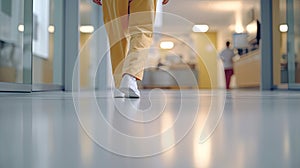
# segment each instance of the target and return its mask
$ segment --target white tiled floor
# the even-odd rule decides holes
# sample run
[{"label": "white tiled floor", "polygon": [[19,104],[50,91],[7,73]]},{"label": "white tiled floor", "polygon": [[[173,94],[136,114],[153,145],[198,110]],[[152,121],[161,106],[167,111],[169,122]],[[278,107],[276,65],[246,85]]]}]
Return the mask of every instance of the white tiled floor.
[{"label": "white tiled floor", "polygon": [[150,91],[144,90],[141,99],[113,99],[109,93],[99,92],[94,94],[90,92],[72,94],[68,93],[47,92],[26,94],[16,94],[0,93],[0,167],[7,168],[19,167],[42,168],[92,168],[107,167],[118,168],[153,167],[188,168],[192,167],[251,168],[285,167],[300,168],[300,92],[284,91],[263,92],[234,90],[230,92],[219,91],[206,91],[186,90],[182,91],[154,90]]}]

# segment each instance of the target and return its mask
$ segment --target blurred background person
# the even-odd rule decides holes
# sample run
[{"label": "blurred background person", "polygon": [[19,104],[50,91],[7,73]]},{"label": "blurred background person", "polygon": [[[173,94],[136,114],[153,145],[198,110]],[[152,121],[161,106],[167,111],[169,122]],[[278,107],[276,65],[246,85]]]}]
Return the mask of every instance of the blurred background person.
[{"label": "blurred background person", "polygon": [[221,51],[220,56],[221,61],[222,59],[225,75],[226,85],[226,89],[230,89],[230,82],[231,78],[234,73],[233,66],[233,58],[235,55],[234,50],[230,47],[230,43],[228,40],[226,43],[226,48]]}]

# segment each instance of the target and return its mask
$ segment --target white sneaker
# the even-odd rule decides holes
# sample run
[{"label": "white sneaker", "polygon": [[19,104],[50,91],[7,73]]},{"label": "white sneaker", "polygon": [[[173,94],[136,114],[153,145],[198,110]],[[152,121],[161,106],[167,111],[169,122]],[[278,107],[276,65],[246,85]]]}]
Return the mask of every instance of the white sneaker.
[{"label": "white sneaker", "polygon": [[125,74],[122,79],[121,82],[120,87],[120,91],[124,93],[125,95],[125,97],[130,98],[139,98],[140,96],[140,91],[138,90],[136,78],[132,76],[131,75]]},{"label": "white sneaker", "polygon": [[125,94],[118,89],[114,89],[113,95],[114,93],[114,98],[124,98],[125,96]]}]

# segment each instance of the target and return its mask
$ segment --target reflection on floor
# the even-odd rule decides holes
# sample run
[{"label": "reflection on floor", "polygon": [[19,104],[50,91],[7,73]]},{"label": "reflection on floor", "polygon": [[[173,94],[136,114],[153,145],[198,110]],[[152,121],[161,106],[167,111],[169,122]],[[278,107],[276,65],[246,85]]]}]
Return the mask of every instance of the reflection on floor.
[{"label": "reflection on floor", "polygon": [[300,92],[280,91],[267,92],[234,90],[229,92],[221,91],[202,91],[190,90],[174,91],[158,90],[143,90],[141,99],[114,99],[109,92],[59,93],[49,92],[25,94],[16,94],[0,93],[0,167],[62,168],[131,167],[168,167],[172,168],[193,167],[228,167],[232,168],[247,167],[279,167],[300,167],[300,121]]}]

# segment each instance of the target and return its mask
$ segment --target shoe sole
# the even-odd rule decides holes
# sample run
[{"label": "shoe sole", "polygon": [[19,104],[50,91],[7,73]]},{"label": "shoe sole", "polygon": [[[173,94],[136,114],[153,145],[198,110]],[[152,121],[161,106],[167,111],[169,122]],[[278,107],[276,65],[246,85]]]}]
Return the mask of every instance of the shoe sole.
[{"label": "shoe sole", "polygon": [[114,95],[114,98],[125,98],[125,94],[124,96],[122,95]]},{"label": "shoe sole", "polygon": [[132,89],[128,88],[120,88],[119,90],[123,92],[125,94],[125,98],[140,98],[140,95],[134,92]]},{"label": "shoe sole", "polygon": [[119,91],[114,91],[114,98],[124,98],[125,96],[125,95],[122,91],[118,90]]}]

